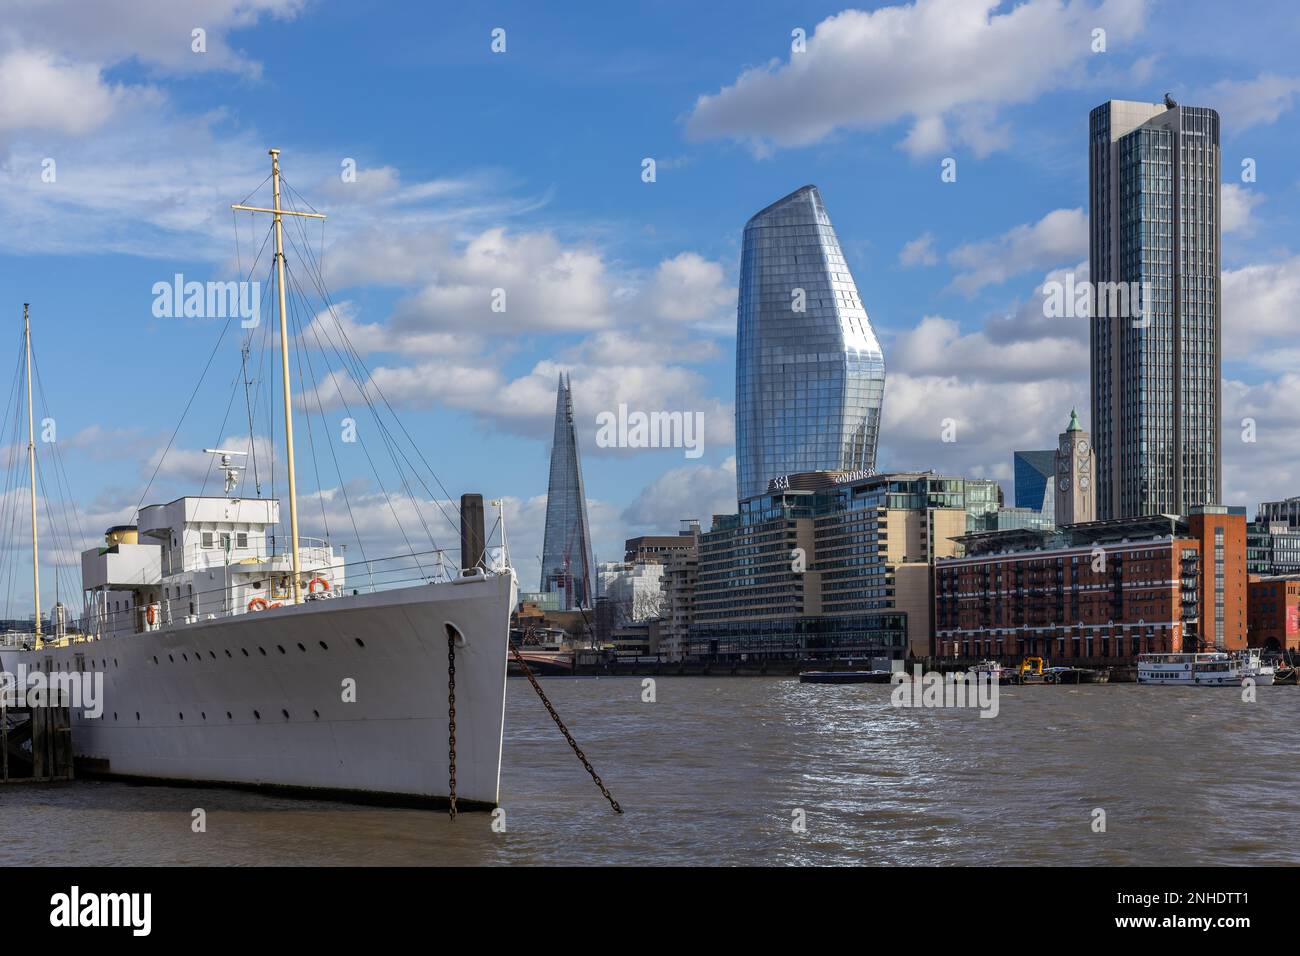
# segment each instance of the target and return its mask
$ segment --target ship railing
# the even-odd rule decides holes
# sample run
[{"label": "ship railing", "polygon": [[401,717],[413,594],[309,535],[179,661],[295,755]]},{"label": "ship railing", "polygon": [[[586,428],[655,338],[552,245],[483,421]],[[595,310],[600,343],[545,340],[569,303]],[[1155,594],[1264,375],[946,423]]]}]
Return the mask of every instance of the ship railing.
[{"label": "ship railing", "polygon": [[[356,561],[337,560],[302,568],[302,597],[306,602],[427,584],[449,582],[461,577],[459,549],[436,549],[389,557]],[[110,636],[157,630],[165,627],[254,613],[248,592],[234,593],[237,589],[225,585],[185,593],[177,597],[159,596],[155,601],[114,609],[89,606],[82,624],[84,630],[95,637]],[[274,576],[260,594],[269,604],[286,603],[291,599],[287,580],[288,566],[274,570]],[[497,549],[489,549],[488,570],[495,572],[503,571]],[[313,584],[318,578],[329,584],[329,588]],[[153,621],[149,622],[149,610],[153,608]]]}]

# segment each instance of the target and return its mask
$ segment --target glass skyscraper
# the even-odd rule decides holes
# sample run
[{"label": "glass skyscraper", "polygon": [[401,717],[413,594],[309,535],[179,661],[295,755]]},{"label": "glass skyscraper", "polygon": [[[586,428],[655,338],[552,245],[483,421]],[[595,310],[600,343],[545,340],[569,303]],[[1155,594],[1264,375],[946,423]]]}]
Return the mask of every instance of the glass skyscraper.
[{"label": "glass skyscraper", "polygon": [[745,226],[741,261],[737,332],[736,431],[738,498],[743,499],[765,493],[770,479],[805,471],[873,471],[875,466],[885,375],[883,356],[817,188],[807,185],[758,212]]},{"label": "glass skyscraper", "polygon": [[[1095,289],[1090,341],[1093,443],[1097,458],[1097,515],[1101,519],[1159,514],[1188,514],[1194,506],[1218,502],[1221,496],[1220,122],[1216,110],[1178,105],[1167,99],[1165,104],[1108,101],[1090,114],[1090,277]],[[1142,297],[1140,310],[1133,302],[1135,292]],[[1127,298],[1129,310],[1115,308]]]},{"label": "glass skyscraper", "polygon": [[560,605],[562,610],[592,607],[595,595],[593,586],[594,570],[587,509],[575,428],[571,381],[562,374],[559,381],[547,498],[540,591],[561,594]]}]

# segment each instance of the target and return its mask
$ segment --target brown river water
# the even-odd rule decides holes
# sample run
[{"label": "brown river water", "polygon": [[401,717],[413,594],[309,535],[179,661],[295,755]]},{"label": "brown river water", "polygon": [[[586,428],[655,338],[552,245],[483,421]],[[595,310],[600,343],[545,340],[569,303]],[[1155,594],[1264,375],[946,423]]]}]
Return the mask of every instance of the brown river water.
[{"label": "brown river water", "polygon": [[[660,677],[653,702],[642,702],[642,678],[550,678],[542,684],[626,813],[612,813],[525,681],[510,679],[501,790],[506,832],[493,832],[489,814],[463,814],[453,823],[438,811],[378,809],[230,791],[80,781],[52,787],[0,786],[0,865],[510,865],[864,865],[967,864],[1108,865],[1298,864],[1300,851],[1290,834],[1300,805],[1300,773],[1294,736],[1300,714],[1300,687],[1258,688],[1256,702],[1244,703],[1238,689],[1106,685],[1001,687],[997,718],[980,718],[977,710],[895,709],[887,685],[802,685],[790,678]],[[206,810],[207,832],[191,832],[192,809]],[[1105,832],[1094,832],[1095,809],[1105,811]]]}]

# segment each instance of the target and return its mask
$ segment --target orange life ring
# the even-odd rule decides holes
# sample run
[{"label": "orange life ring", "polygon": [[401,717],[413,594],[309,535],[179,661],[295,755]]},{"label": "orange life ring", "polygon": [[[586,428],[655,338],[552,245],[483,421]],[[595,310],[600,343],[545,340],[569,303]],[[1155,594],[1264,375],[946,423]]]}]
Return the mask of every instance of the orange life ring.
[{"label": "orange life ring", "polygon": [[319,583],[322,587],[322,591],[329,591],[331,587],[330,583],[322,577],[317,576],[310,581],[308,587],[308,593],[313,594],[317,593],[316,586]]},{"label": "orange life ring", "polygon": [[147,623],[151,626],[155,624],[156,620],[156,610],[154,605],[149,605],[147,608],[146,615]]},{"label": "orange life ring", "polygon": [[248,612],[257,611],[266,609],[270,606],[264,598],[256,597],[249,602],[247,606]]}]

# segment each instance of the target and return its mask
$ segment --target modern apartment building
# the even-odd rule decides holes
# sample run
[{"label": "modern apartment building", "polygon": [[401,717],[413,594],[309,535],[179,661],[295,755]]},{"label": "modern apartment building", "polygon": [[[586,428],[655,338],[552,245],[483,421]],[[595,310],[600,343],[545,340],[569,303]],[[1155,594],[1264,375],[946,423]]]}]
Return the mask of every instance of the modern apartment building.
[{"label": "modern apartment building", "polygon": [[1111,100],[1090,112],[1090,278],[1094,288],[1090,337],[1092,422],[1096,450],[1097,518],[1102,519],[1191,512],[1192,507],[1221,500],[1221,300],[1220,296],[1221,170],[1219,114],[1211,108],[1179,106],[1167,98],[1163,104]]},{"label": "modern apartment building", "polygon": [[[781,478],[767,493],[740,501],[739,514],[715,516],[712,529],[701,536],[689,653],[694,656],[836,656],[905,658],[930,654],[932,627],[931,567],[935,557],[959,553],[955,539],[967,533],[967,479],[915,472],[865,476],[814,471]],[[974,505],[984,513],[989,486],[982,480],[972,482]]]}]

